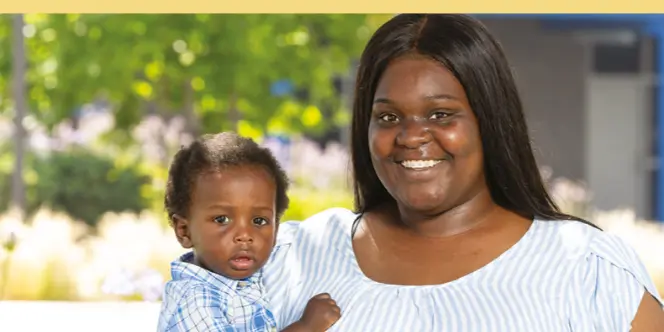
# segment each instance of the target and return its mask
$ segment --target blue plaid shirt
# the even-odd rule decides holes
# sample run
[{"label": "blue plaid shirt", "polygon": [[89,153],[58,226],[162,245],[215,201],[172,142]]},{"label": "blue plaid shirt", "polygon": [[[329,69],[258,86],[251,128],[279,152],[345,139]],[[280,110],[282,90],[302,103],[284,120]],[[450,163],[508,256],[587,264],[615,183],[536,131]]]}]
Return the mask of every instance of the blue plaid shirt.
[{"label": "blue plaid shirt", "polygon": [[183,332],[188,331],[213,332],[257,332],[276,331],[276,323],[273,315],[267,308],[267,303],[264,298],[264,288],[262,284],[260,271],[245,280],[232,280],[192,264],[194,254],[190,252],[171,263],[172,280],[166,283],[158,327],[158,332]]}]

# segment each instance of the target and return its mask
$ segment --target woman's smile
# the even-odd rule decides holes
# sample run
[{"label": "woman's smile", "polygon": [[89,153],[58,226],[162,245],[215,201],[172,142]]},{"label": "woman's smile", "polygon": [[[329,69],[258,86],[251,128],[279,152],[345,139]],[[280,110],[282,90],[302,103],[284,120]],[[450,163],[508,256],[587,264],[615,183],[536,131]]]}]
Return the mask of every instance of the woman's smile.
[{"label": "woman's smile", "polygon": [[448,168],[449,163],[443,160],[408,160],[399,163],[395,163],[393,168],[395,173],[395,176],[405,181],[420,182],[425,182],[433,180],[444,175],[444,171]]}]

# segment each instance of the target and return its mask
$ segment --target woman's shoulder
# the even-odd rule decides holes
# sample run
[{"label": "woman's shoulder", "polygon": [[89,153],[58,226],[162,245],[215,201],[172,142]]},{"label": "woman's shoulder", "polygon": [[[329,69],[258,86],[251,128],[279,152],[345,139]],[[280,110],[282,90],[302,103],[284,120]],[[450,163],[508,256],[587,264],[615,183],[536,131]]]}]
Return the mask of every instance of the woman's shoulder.
[{"label": "woman's shoulder", "polygon": [[563,251],[569,259],[571,254],[579,258],[581,266],[592,262],[593,259],[599,259],[603,262],[625,270],[631,271],[635,276],[639,277],[648,275],[640,258],[636,251],[628,242],[618,235],[607,232],[584,222],[572,220],[539,221],[542,229],[539,236],[550,238],[557,243],[557,251]]},{"label": "woman's shoulder", "polygon": [[662,300],[648,271],[633,246],[620,236],[578,221],[544,221],[542,227],[555,241],[558,245],[554,246],[563,259],[560,263],[568,262],[567,269],[558,264],[557,270],[567,270],[571,273],[567,283],[567,306],[573,326],[592,326],[601,330],[628,330],[644,294],[650,294],[662,305]]},{"label": "woman's shoulder", "polygon": [[[580,275],[587,280],[595,280],[593,287],[595,296],[600,296],[601,290],[611,294],[617,289],[624,289],[624,299],[632,302],[630,308],[635,311],[640,303],[644,293],[650,293],[660,304],[664,306],[659,293],[649,272],[635,248],[622,237],[618,235],[593,228],[590,232],[591,236],[583,266],[580,270]],[[604,299],[598,298],[608,303],[615,294],[608,295]]]},{"label": "woman's shoulder", "polygon": [[579,254],[585,261],[592,257],[597,257],[611,264],[624,269],[635,269],[643,267],[639,256],[631,244],[617,234],[607,232],[584,222],[572,220],[565,220],[561,221],[539,221],[542,225],[543,230],[541,234],[555,239],[565,252]]},{"label": "woman's shoulder", "polygon": [[290,244],[299,237],[305,237],[309,238],[327,235],[331,232],[337,233],[350,234],[350,230],[354,221],[357,217],[357,214],[345,208],[336,207],[327,209],[312,216],[302,221],[285,221],[280,224],[278,232],[276,247]]},{"label": "woman's shoulder", "polygon": [[605,257],[610,260],[621,260],[625,261],[626,257],[619,257],[620,254],[626,254],[627,251],[631,251],[631,247],[623,240],[614,234],[608,233],[589,223],[573,220],[547,220],[539,219],[535,221],[538,224],[536,237],[540,237],[534,242],[549,241],[554,242],[553,248],[557,251],[561,251],[569,258],[570,255],[577,256],[583,258],[589,255],[597,255]]}]

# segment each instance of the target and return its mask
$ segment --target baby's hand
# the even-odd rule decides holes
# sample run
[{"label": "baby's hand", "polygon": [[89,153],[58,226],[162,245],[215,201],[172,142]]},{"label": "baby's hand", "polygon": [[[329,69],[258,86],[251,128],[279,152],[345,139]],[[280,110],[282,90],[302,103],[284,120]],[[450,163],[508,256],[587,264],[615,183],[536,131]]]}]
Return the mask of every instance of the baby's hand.
[{"label": "baby's hand", "polygon": [[303,315],[300,321],[305,327],[306,325],[308,331],[315,332],[323,332],[328,330],[341,316],[340,309],[332,298],[326,293],[315,295],[309,302],[308,302]]}]

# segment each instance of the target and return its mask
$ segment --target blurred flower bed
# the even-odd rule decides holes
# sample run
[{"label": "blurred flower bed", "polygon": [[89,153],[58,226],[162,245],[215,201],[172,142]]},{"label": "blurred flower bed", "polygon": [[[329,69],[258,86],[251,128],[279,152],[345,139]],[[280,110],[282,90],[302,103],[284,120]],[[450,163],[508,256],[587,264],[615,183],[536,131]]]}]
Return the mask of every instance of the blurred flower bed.
[{"label": "blurred flower bed", "polygon": [[[0,300],[65,300],[70,301],[87,300],[158,300],[164,283],[169,277],[169,263],[184,252],[175,239],[172,229],[168,227],[164,213],[148,211],[139,214],[131,213],[106,213],[94,229],[82,222],[73,220],[65,214],[56,213],[42,208],[26,223],[22,223],[16,213],[8,212],[0,216]],[[347,192],[339,190],[317,191],[311,188],[294,188],[291,192],[292,206],[286,214],[284,220],[300,220],[331,206],[352,207],[352,198]]]},{"label": "blurred flower bed", "polygon": [[[106,213],[93,233],[84,223],[74,221],[65,215],[53,213],[47,210],[40,210],[27,225],[20,222],[10,212],[0,216],[0,238],[3,245],[0,255],[2,273],[0,279],[0,294],[4,299],[19,300],[144,300],[149,301],[158,300],[163,284],[168,278],[169,262],[183,252],[175,240],[170,228],[165,226],[163,214],[146,211],[140,214]],[[644,221],[638,221],[630,211],[596,212],[579,211],[586,197],[582,186],[571,181],[557,180],[552,183],[554,195],[564,209],[584,215],[608,232],[618,234],[635,247],[655,280],[660,291],[664,291],[664,230],[660,224]],[[319,196],[314,190],[295,189],[293,193],[296,212],[290,215],[301,218],[331,206],[350,206],[351,199],[348,194]]]}]

